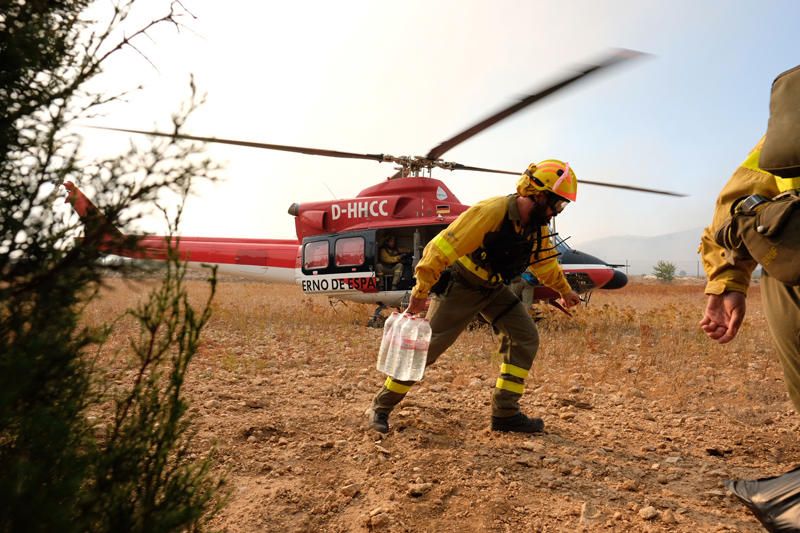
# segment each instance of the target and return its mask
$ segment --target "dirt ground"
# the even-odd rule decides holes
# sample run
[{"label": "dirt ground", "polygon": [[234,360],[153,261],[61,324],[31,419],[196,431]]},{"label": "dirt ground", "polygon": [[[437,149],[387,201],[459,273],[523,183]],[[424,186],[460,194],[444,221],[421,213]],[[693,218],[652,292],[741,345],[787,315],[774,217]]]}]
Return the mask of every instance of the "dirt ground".
[{"label": "dirt ground", "polygon": [[[619,291],[599,291],[570,318],[549,308],[539,326],[543,342],[522,401],[524,412],[545,418],[546,434],[531,437],[489,432],[490,398],[499,365],[492,333],[485,325],[464,333],[390,416],[391,431],[386,437],[367,429],[364,411],[385,378],[374,369],[381,331],[363,326],[373,309],[367,305],[331,303],[325,298],[304,296],[297,287],[223,280],[202,347],[194,362],[187,388],[198,433],[193,443],[198,455],[211,453],[230,490],[229,503],[211,524],[224,532],[341,532],[382,531],[434,532],[535,531],[762,531],[755,518],[722,487],[724,479],[764,477],[791,469],[800,455],[800,419],[791,407],[762,313],[758,286],[751,291],[745,327],[733,343],[723,348],[707,341],[697,327],[705,301],[700,284],[633,283]],[[112,290],[89,310],[96,321],[116,314],[141,296],[143,285],[111,280]],[[199,302],[207,290],[201,281],[190,282]],[[122,344],[125,326],[116,340]]]}]

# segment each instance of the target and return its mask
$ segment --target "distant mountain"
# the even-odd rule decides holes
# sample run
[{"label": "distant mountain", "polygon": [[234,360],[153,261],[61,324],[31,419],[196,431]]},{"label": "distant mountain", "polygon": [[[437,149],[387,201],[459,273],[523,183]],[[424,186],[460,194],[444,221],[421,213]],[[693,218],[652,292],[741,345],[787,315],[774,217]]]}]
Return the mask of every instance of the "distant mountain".
[{"label": "distant mountain", "polygon": [[[674,233],[648,237],[638,236],[622,236],[608,237],[578,244],[568,243],[579,250],[595,256],[610,264],[627,265],[627,274],[632,275],[652,274],[653,266],[661,259],[675,264],[678,275],[703,276],[702,265],[697,251],[703,228],[697,228]],[[626,267],[622,266],[620,270],[625,271]]]}]

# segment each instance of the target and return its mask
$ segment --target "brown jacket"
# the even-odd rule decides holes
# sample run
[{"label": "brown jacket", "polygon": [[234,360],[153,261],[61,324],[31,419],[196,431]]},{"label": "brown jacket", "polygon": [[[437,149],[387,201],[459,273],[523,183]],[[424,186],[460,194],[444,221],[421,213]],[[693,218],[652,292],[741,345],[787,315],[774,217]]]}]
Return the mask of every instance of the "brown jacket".
[{"label": "brown jacket", "polygon": [[735,265],[727,261],[727,251],[714,241],[714,236],[717,231],[730,217],[730,209],[733,202],[739,198],[753,194],[760,194],[769,198],[776,196],[779,192],[775,176],[758,167],[758,161],[764,141],[763,136],[744,161],[735,171],[717,198],[716,205],[711,225],[704,229],[699,250],[702,256],[703,264],[708,280],[705,290],[705,294],[720,294],[726,291],[733,291],[747,293],[752,272],[756,265],[756,261],[737,261]]}]

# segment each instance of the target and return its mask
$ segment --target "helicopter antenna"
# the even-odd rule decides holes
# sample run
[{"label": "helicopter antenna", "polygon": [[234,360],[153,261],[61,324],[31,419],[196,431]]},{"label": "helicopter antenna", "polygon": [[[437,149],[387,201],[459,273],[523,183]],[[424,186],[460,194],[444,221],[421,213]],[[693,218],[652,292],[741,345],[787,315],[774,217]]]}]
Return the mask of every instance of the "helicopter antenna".
[{"label": "helicopter antenna", "polygon": [[338,198],[328,186],[326,183],[322,182],[323,186],[329,191],[333,198],[333,199],[338,200]]}]

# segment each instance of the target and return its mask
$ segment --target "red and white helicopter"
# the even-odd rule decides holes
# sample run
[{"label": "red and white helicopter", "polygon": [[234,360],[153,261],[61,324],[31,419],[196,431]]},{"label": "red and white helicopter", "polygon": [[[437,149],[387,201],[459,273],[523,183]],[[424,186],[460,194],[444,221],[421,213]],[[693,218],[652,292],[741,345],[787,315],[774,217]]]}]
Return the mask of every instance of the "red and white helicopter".
[{"label": "red and white helicopter", "polygon": [[[461,213],[468,209],[443,182],[430,176],[433,168],[519,175],[519,171],[491,169],[443,161],[442,155],[455,146],[512,114],[589,75],[639,55],[635,52],[624,50],[615,52],[602,61],[520,100],[434,147],[426,156],[398,157],[385,154],[363,154],[321,149],[118,128],[101,128],[115,131],[293,152],[320,156],[362,159],[396,164],[396,172],[385,180],[364,190],[351,199],[292,204],[287,212],[295,218],[297,240],[193,237],[181,236],[177,248],[180,258],[192,267],[208,264],[218,265],[218,271],[270,282],[297,282],[305,294],[319,294],[339,299],[378,304],[379,308],[402,305],[414,284],[413,270],[426,244]],[[606,262],[572,248],[556,235],[561,265],[574,291],[587,296],[595,289],[618,289],[627,283],[626,275]],[[411,250],[397,289],[392,291],[391,277],[380,275],[378,265],[378,248],[390,234],[400,247]],[[140,239],[137,249],[122,253],[127,257],[165,260],[167,245],[163,236],[148,236]],[[92,203],[74,184],[67,182],[68,200],[82,219],[97,212]],[[592,185],[682,197],[679,193],[580,179],[581,185]],[[553,301],[559,295],[542,285],[534,289],[535,300]]]}]

